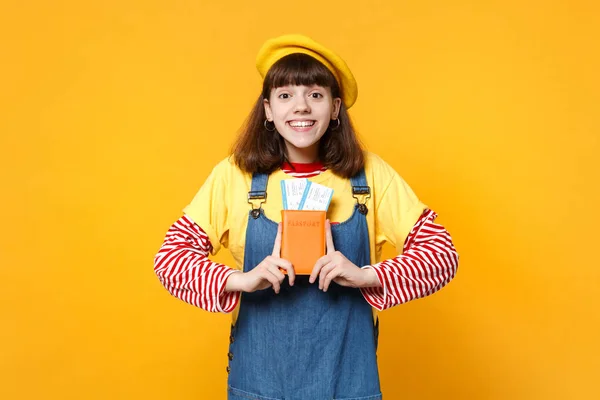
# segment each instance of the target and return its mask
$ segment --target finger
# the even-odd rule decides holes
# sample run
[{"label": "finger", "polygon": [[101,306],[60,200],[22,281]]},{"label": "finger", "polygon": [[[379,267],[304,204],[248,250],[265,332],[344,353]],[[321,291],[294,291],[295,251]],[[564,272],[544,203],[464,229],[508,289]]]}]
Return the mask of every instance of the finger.
[{"label": "finger", "polygon": [[330,257],[326,255],[318,259],[313,268],[310,276],[309,281],[311,284],[315,282],[317,277],[319,274],[322,267],[330,261]]},{"label": "finger", "polygon": [[331,262],[323,266],[319,275],[319,289],[323,290],[324,289],[324,285],[325,279],[328,273],[335,268],[335,264]]},{"label": "finger", "polygon": [[280,258],[278,258],[274,261],[278,267],[283,269],[287,272],[289,280],[290,286],[293,286],[295,279],[295,271],[293,265],[287,260]]},{"label": "finger", "polygon": [[280,257],[281,242],[282,230],[282,224],[280,223],[279,222],[278,227],[277,234],[275,240],[273,249],[272,254],[275,257]]},{"label": "finger", "polygon": [[335,252],[335,249],[332,237],[331,229],[331,225],[329,220],[326,220],[326,225],[325,223],[326,232],[325,230],[326,236],[326,244],[327,254],[329,254]]},{"label": "finger", "polygon": [[278,294],[280,290],[280,282],[276,275],[272,273],[272,271],[268,268],[264,270],[263,274],[263,278],[269,281],[274,291]]},{"label": "finger", "polygon": [[285,275],[280,271],[278,265],[275,263],[270,263],[267,268],[267,270],[273,274],[275,276],[276,276],[280,283],[285,279]]},{"label": "finger", "polygon": [[325,293],[328,289],[332,281],[333,280],[341,274],[341,270],[340,268],[336,268],[334,267],[325,277],[323,283],[323,290]]}]

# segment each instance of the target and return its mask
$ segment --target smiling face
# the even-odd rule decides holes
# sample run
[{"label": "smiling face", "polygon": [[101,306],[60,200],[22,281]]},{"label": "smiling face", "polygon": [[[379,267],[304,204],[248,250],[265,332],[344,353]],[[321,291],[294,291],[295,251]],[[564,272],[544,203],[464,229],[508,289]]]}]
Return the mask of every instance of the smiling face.
[{"label": "smiling face", "polygon": [[342,99],[338,97],[334,99],[330,88],[321,86],[316,85],[287,85],[271,89],[269,99],[264,99],[264,104],[267,120],[273,122],[277,131],[283,138],[286,145],[289,162],[308,163],[316,161],[318,155],[319,141],[329,127],[330,122],[338,117]]}]

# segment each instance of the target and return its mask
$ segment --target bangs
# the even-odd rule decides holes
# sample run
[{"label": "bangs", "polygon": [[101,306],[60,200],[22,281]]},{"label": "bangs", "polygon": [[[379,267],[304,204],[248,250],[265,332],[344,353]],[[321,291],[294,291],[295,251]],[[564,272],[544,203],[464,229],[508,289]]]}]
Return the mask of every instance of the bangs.
[{"label": "bangs", "polygon": [[281,58],[270,68],[265,78],[263,85],[263,96],[268,99],[271,89],[289,85],[302,85],[307,86],[316,85],[330,88],[334,97],[340,97],[339,87],[333,74],[320,62],[311,56],[301,53],[294,53]]}]

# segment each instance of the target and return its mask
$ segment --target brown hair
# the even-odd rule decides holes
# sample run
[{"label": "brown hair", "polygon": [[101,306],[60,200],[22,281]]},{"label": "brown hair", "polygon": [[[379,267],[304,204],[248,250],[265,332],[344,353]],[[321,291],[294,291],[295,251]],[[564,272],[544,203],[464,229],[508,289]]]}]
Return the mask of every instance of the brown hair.
[{"label": "brown hair", "polygon": [[[238,138],[232,147],[231,153],[237,166],[244,171],[251,173],[257,172],[270,173],[278,169],[287,158],[287,152],[284,139],[277,131],[268,131],[263,124],[266,119],[264,107],[264,99],[269,99],[271,89],[288,85],[317,85],[330,88],[333,98],[341,97],[341,90],[334,76],[324,65],[314,58],[306,54],[297,53],[286,56],[277,61],[269,70],[264,79],[262,92],[242,127]],[[337,175],[347,178],[352,177],[364,167],[364,158],[362,146],[356,134],[345,106],[342,101],[338,117],[340,121],[339,127],[333,130],[329,127],[320,140],[318,153],[319,159],[325,166]]]}]

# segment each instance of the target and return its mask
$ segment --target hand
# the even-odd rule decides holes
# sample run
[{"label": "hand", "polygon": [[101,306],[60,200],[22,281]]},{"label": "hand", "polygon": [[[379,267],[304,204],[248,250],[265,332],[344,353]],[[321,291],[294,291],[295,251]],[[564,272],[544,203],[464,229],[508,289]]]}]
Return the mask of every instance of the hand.
[{"label": "hand", "polygon": [[225,291],[237,291],[252,292],[272,287],[275,293],[279,293],[281,284],[285,277],[280,268],[286,270],[289,278],[290,286],[293,286],[295,278],[295,271],[290,261],[280,258],[282,224],[280,222],[272,253],[253,269],[247,273],[237,272],[230,275],[227,281]]},{"label": "hand", "polygon": [[335,250],[332,238],[330,223],[328,219],[325,226],[326,232],[326,255],[317,260],[309,279],[309,283],[314,283],[318,275],[319,278],[319,288],[325,292],[327,291],[332,280],[337,284],[348,287],[358,287],[375,286],[373,279],[377,280],[374,270],[368,269],[362,269],[357,266],[346,258],[341,252]]}]

